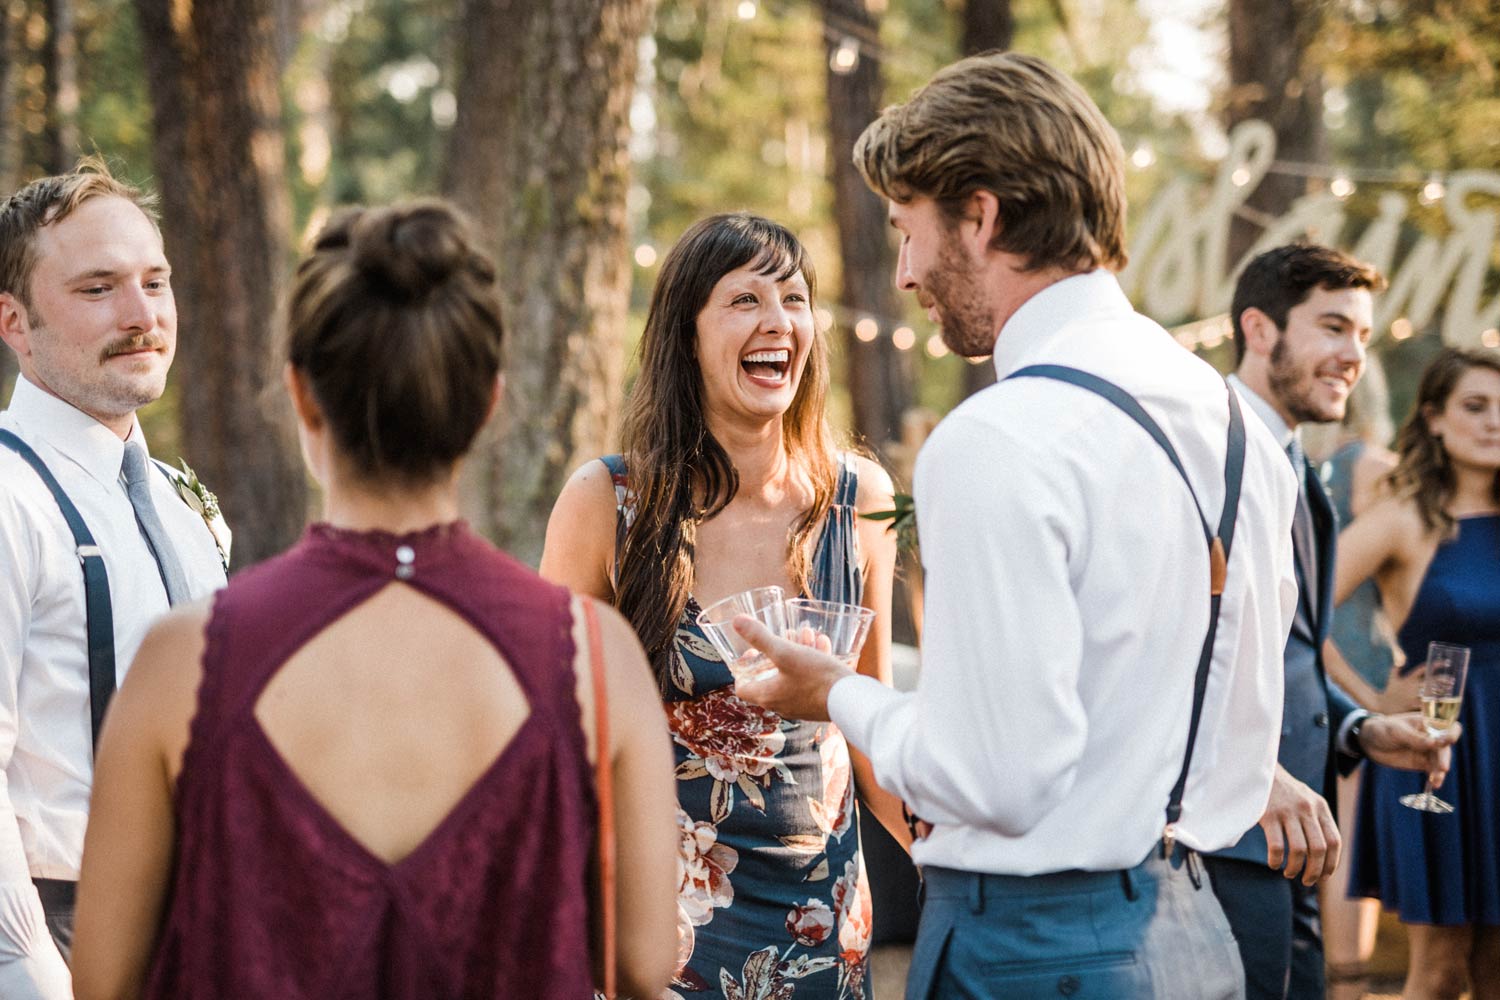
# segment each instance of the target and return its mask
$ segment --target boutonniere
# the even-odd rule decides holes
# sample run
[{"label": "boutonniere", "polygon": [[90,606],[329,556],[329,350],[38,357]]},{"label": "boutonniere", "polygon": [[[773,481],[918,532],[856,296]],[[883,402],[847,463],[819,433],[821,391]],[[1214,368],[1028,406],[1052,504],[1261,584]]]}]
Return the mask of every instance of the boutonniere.
[{"label": "boutonniere", "polygon": [[917,528],[914,501],[911,495],[896,492],[893,497],[893,508],[888,510],[875,511],[860,515],[865,519],[875,521],[886,520],[890,522],[886,530],[895,532],[898,540],[898,547],[903,550],[915,550],[917,543]]},{"label": "boutonniere", "polygon": [[232,536],[223,518],[221,509],[216,495],[206,487],[185,460],[179,459],[182,472],[182,477],[173,477],[179,495],[187,505],[202,517],[217,547],[222,565],[227,573]]}]

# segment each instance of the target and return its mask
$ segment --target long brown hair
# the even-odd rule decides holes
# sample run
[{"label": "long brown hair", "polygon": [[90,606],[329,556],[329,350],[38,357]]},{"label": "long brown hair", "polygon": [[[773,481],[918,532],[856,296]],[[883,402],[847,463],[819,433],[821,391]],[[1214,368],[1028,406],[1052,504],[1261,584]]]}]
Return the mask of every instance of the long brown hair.
[{"label": "long brown hair", "polygon": [[[723,510],[738,492],[738,476],[730,458],[706,426],[702,372],[696,355],[697,319],[717,282],[727,273],[748,265],[782,281],[800,272],[808,282],[810,302],[815,292],[814,271],[804,247],[787,228],[754,214],[736,213],[709,216],[690,227],[666,256],[653,292],[639,353],[640,370],[624,416],[623,440],[633,517],[616,558],[615,603],[635,629],[653,663],[664,668],[690,595],[696,534],[700,524]],[[791,467],[806,473],[812,484],[813,500],[788,537],[788,565],[794,580],[805,589],[811,569],[809,541],[826,516],[836,485],[836,453],[825,413],[829,374],[824,336],[816,330],[797,392],[783,420],[784,444]]]},{"label": "long brown hair", "polygon": [[[1438,530],[1445,536],[1451,535],[1457,523],[1447,509],[1456,488],[1455,476],[1441,437],[1431,432],[1429,418],[1442,412],[1460,379],[1472,369],[1480,367],[1500,373],[1500,353],[1478,349],[1444,348],[1423,372],[1414,408],[1398,432],[1395,443],[1399,462],[1384,481],[1396,497],[1413,500],[1426,527],[1430,530]],[[1500,505],[1500,471],[1497,471],[1491,490],[1492,499]]]}]

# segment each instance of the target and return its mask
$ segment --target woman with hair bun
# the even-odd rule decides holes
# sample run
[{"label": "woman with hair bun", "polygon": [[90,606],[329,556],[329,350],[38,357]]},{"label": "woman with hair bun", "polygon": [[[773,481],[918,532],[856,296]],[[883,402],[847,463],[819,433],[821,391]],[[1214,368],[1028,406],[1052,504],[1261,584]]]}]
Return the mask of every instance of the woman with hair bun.
[{"label": "woman with hair bun", "polygon": [[1442,798],[1454,806],[1453,815],[1433,815],[1399,805],[1400,796],[1422,790],[1424,775],[1369,764],[1360,800],[1350,880],[1350,894],[1377,897],[1407,924],[1411,955],[1403,996],[1411,1000],[1458,997],[1471,985],[1475,1000],[1500,998],[1500,788],[1494,779],[1500,775],[1500,353],[1445,348],[1423,372],[1415,407],[1396,437],[1397,464],[1384,481],[1386,497],[1364,512],[1340,535],[1335,601],[1343,601],[1362,581],[1374,577],[1410,671],[1420,671],[1432,640],[1471,647],[1468,679],[1459,718],[1465,733],[1455,744]]},{"label": "woman with hair bun", "polygon": [[837,451],[827,421],[828,364],[824,337],[813,319],[814,275],[806,250],[789,230],[762,217],[737,213],[712,216],[691,226],[667,255],[656,283],[640,348],[640,372],[624,417],[624,453],[589,463],[576,472],[554,506],[541,565],[542,574],[615,605],[634,626],[652,661],[674,742],[680,827],[679,967],[670,996],[720,995],[832,1000],[866,997],[871,911],[856,822],[855,793],[906,843],[899,802],[876,786],[866,760],[852,756],[842,734],[831,724],[787,719],[736,698],[731,674],[696,623],[699,608],[749,588],[778,584],[786,593],[866,605],[877,615],[858,667],[889,683],[890,598],[896,544],[881,522],[859,521],[858,513],[892,507],[891,478],[873,461]]},{"label": "woman with hair bun", "polygon": [[149,633],[104,726],[79,896],[74,972],[77,997],[426,1000],[518,996],[584,1000],[603,973],[590,931],[600,913],[591,879],[600,806],[595,796],[594,656],[602,660],[618,848],[618,984],[625,995],[651,995],[667,982],[673,956],[673,802],[665,724],[638,641],[618,613],[543,580],[472,533],[458,518],[457,467],[497,402],[502,329],[492,267],[452,208],[428,202],[345,213],[330,223],[298,270],[290,302],[286,376],[309,469],[323,486],[324,515],[289,552],[241,573],[211,602],[172,612]]}]

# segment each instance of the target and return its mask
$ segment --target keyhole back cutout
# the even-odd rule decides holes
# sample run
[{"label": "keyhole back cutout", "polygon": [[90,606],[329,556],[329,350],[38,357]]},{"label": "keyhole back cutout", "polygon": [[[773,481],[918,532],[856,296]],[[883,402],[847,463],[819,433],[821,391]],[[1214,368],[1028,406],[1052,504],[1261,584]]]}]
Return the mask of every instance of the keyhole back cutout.
[{"label": "keyhole back cutout", "polygon": [[525,693],[503,657],[485,637],[451,609],[404,584],[393,582],[336,620],[298,649],[266,684],[253,709],[257,723],[285,765],[345,832],[381,861],[394,865],[422,845],[504,753],[531,712]]}]

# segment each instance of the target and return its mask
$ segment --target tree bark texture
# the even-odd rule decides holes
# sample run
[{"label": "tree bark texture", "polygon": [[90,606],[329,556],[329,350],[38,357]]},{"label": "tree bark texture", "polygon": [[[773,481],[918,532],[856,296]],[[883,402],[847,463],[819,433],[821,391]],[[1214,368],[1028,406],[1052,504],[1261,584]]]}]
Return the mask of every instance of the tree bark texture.
[{"label": "tree bark texture", "polygon": [[[1319,29],[1323,4],[1316,0],[1285,0],[1271,4],[1258,0],[1232,0],[1229,5],[1230,87],[1226,113],[1229,128],[1247,119],[1261,119],[1271,124],[1277,139],[1277,160],[1323,165],[1327,160],[1327,146],[1322,114],[1323,85],[1320,69],[1308,56],[1308,47]],[[1308,188],[1307,178],[1281,173],[1267,173],[1245,203],[1248,209],[1274,218],[1283,214]],[[1229,247],[1230,260],[1236,264],[1253,243],[1263,227],[1239,215],[1231,223]]]},{"label": "tree bark texture", "polygon": [[466,0],[459,26],[458,104],[443,188],[489,234],[504,304],[506,391],[494,431],[487,435],[474,462],[482,509],[469,511],[498,544],[534,565],[538,562],[549,511],[572,468],[613,445],[618,429],[630,276],[625,203],[629,182],[629,110],[636,84],[639,43],[652,18],[653,0]]},{"label": "tree bark texture", "polygon": [[[880,113],[883,94],[877,19],[862,0],[821,0],[828,59],[826,77],[832,185],[842,267],[839,328],[845,348],[846,370],[856,435],[879,452],[899,436],[901,416],[912,403],[913,373],[909,355],[894,348],[890,329],[902,312],[893,280],[896,260],[884,201],[867,187],[852,161],[853,144],[865,127]],[[834,72],[832,55],[847,36],[860,42],[860,57],[848,73]],[[876,317],[881,332],[873,341],[862,341],[852,334],[854,325],[865,315]]]},{"label": "tree bark texture", "polygon": [[[1014,43],[1015,19],[1010,0],[964,0],[961,44],[963,55],[968,56],[996,50],[1009,50]],[[963,365],[963,395],[967,397],[995,382],[995,371],[990,363]]]},{"label": "tree bark texture", "polygon": [[235,533],[234,567],[239,569],[277,553],[294,541],[307,515],[307,489],[272,353],[288,256],[289,207],[284,174],[284,155],[273,13],[269,0],[135,0],[143,37],[153,40],[143,48],[153,107],[154,155],[179,314],[179,345],[176,366],[184,455],[218,496]]},{"label": "tree bark texture", "polygon": [[73,0],[45,0],[47,31],[42,57],[45,74],[46,118],[43,140],[45,167],[50,173],[64,173],[74,165],[79,151],[77,123],[79,96],[77,77],[77,36],[74,26]]},{"label": "tree bark texture", "polygon": [[1015,29],[1015,21],[1011,0],[965,0],[963,8],[963,19],[961,43],[963,55],[968,56],[995,50],[1008,50],[1012,47]]},{"label": "tree bark texture", "polygon": [[[0,0],[0,199],[7,197],[16,189],[19,171],[20,155],[19,149],[21,132],[17,118],[16,93],[16,69],[17,65],[15,35],[9,3]],[[0,350],[0,403],[8,403],[9,389],[18,370],[14,353],[5,347]]]},{"label": "tree bark texture", "polygon": [[0,2],[0,197],[7,196],[17,188],[20,160],[20,132],[17,103],[17,26],[13,24],[9,2]]}]

